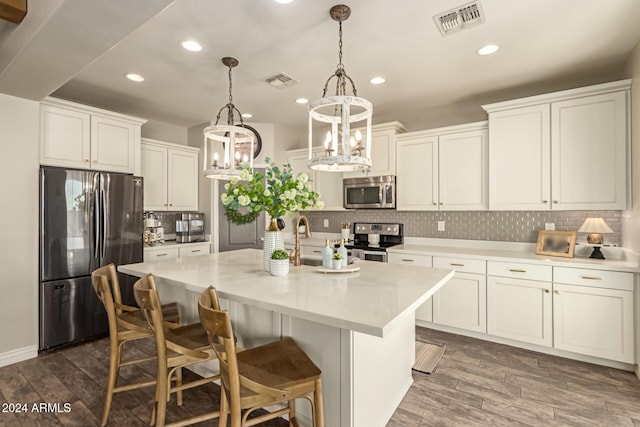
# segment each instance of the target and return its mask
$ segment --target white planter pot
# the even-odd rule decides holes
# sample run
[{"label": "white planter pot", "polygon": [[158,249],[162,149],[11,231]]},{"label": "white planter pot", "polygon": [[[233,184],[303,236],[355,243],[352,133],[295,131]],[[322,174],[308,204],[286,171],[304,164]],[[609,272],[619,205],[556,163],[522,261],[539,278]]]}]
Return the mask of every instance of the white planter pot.
[{"label": "white planter pot", "polygon": [[342,259],[332,259],[332,264],[334,269],[338,269],[342,268]]},{"label": "white planter pot", "polygon": [[270,266],[271,256],[274,251],[278,249],[284,249],[284,243],[283,236],[282,232],[278,231],[265,231],[264,238],[263,254],[264,258],[264,271],[270,271]]},{"label": "white planter pot", "polygon": [[276,276],[286,276],[289,272],[289,260],[278,260],[270,259],[270,271],[271,275]]}]

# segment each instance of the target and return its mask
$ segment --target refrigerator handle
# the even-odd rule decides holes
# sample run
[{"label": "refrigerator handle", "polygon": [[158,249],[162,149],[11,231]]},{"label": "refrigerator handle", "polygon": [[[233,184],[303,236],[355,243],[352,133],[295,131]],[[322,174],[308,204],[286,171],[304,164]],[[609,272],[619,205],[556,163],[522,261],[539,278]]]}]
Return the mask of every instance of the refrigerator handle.
[{"label": "refrigerator handle", "polygon": [[100,195],[101,193],[101,240],[100,238],[101,246],[101,257],[100,261],[102,266],[103,259],[105,255],[106,249],[106,236],[108,235],[107,224],[107,211],[106,190],[104,187],[104,175]]},{"label": "refrigerator handle", "polygon": [[96,174],[93,178],[93,197],[94,201],[93,206],[94,228],[94,258],[99,260],[99,249],[101,229],[99,210],[100,211],[99,205],[100,201],[99,197],[100,191],[98,185],[98,180],[99,176]]}]

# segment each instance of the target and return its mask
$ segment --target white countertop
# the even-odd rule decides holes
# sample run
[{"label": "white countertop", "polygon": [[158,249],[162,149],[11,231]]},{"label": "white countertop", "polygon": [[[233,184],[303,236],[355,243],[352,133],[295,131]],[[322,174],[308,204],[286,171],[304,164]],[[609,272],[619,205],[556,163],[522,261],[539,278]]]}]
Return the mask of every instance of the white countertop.
[{"label": "white countertop", "polygon": [[121,272],[139,277],[150,272],[165,282],[199,293],[211,285],[216,286],[221,298],[336,327],[382,337],[394,327],[394,321],[418,308],[455,274],[452,270],[363,261],[358,264],[360,272],[323,274],[316,271],[319,267],[306,266],[290,267],[289,276],[276,277],[263,270],[263,254],[261,250],[244,249],[233,251],[164,261],[122,265],[117,268]]},{"label": "white countertop", "polygon": [[587,257],[592,249],[587,244],[576,248],[576,252],[581,251],[585,256],[571,258],[555,257],[535,254],[535,244],[513,244],[506,242],[495,242],[467,241],[453,242],[429,241],[430,239],[404,238],[410,242],[400,245],[391,247],[387,251],[391,253],[401,253],[421,255],[429,255],[453,257],[460,257],[495,261],[516,262],[539,264],[554,266],[630,272],[636,273],[640,272],[640,268],[637,261],[631,257],[625,257],[624,250],[620,248],[602,248],[603,252],[608,249],[618,252],[616,258],[611,257],[605,260],[592,259]]}]

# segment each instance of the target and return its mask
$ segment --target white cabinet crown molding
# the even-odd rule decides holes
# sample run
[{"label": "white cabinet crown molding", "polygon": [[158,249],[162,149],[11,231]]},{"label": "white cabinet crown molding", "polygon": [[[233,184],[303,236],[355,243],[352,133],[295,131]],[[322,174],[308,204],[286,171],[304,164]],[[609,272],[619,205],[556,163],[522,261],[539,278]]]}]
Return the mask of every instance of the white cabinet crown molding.
[{"label": "white cabinet crown molding", "polygon": [[167,148],[178,149],[182,149],[187,151],[198,152],[200,151],[200,148],[190,146],[181,144],[152,139],[150,138],[142,137],[141,141],[148,144],[152,144],[161,146]]},{"label": "white cabinet crown molding", "polygon": [[80,111],[91,114],[103,116],[130,122],[134,124],[141,125],[147,122],[147,119],[140,118],[124,114],[98,108],[52,97],[46,97],[41,102],[41,104],[77,110]]},{"label": "white cabinet crown molding", "polygon": [[549,93],[494,103],[482,105],[482,108],[489,113],[526,106],[553,102],[563,100],[626,90],[630,90],[632,79],[626,79],[617,81],[566,90]]},{"label": "white cabinet crown molding", "polygon": [[450,134],[454,133],[488,129],[488,120],[462,124],[443,127],[424,130],[408,132],[401,134],[396,137],[396,142],[407,139],[422,138],[420,137],[439,136],[445,134]]}]

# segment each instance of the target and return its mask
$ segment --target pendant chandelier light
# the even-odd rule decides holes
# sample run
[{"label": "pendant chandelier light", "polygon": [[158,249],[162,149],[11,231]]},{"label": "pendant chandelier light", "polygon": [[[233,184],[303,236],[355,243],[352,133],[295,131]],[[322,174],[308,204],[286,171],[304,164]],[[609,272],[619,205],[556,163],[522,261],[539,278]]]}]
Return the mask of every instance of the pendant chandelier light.
[{"label": "pendant chandelier light", "polygon": [[[221,62],[228,67],[229,89],[229,102],[218,111],[215,124],[204,129],[204,160],[203,173],[206,177],[214,179],[229,179],[235,176],[240,176],[242,163],[248,163],[252,169],[256,140],[256,136],[253,131],[244,127],[242,116],[240,112],[233,104],[232,91],[232,69],[238,65],[237,59],[230,57],[224,57]],[[227,124],[219,124],[221,113],[227,109]],[[240,126],[234,125],[234,116],[237,112],[240,122]]]},{"label": "pendant chandelier light", "polygon": [[[349,18],[351,11],[347,5],[335,5],[330,10],[330,17],[339,23],[339,59],[336,71],[329,78],[324,86],[322,98],[309,104],[309,168],[316,170],[337,172],[367,170],[371,168],[371,129],[372,105],[368,100],[358,97],[354,82],[347,74],[342,63],[342,22]],[[321,135],[318,140],[323,144],[324,150],[314,158],[313,148],[314,139]],[[336,91],[335,96],[327,96],[328,85],[335,76]],[[347,95],[347,82],[351,85],[353,96]],[[352,130],[357,127],[363,128],[363,132],[358,129],[352,136]]]}]

